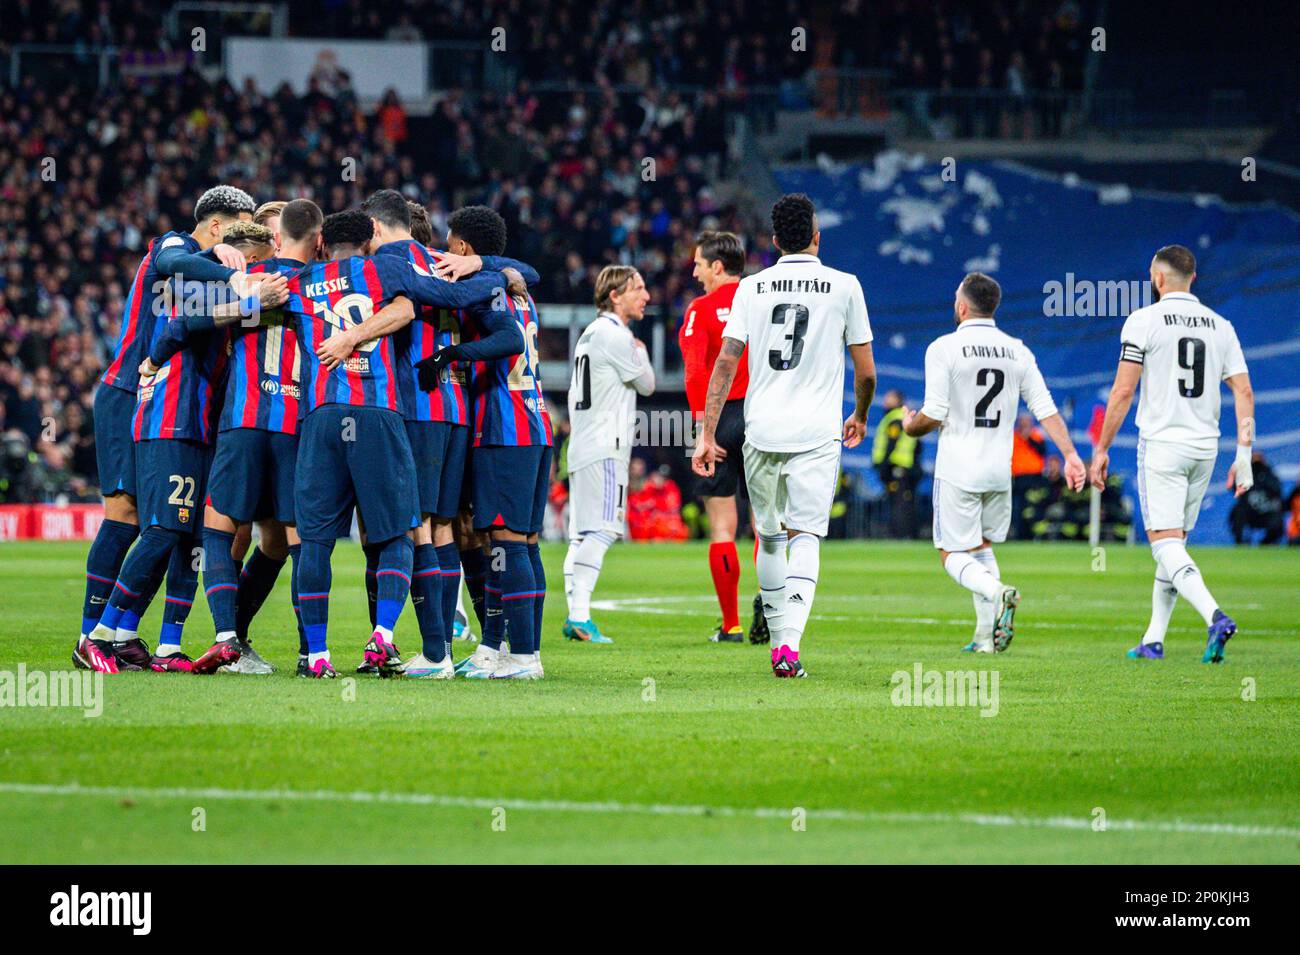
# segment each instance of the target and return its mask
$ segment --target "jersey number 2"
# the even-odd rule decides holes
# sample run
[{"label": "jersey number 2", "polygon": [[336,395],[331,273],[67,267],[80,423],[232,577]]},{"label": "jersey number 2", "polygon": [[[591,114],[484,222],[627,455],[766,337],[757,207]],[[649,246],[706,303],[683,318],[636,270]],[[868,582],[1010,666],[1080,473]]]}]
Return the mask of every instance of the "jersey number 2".
[{"label": "jersey number 2", "polygon": [[1000,409],[994,417],[987,417],[988,410],[993,401],[1002,390],[1004,386],[1005,376],[1003,370],[994,368],[982,368],[977,372],[976,381],[978,387],[985,387],[991,385],[988,390],[976,404],[974,426],[978,428],[995,428],[999,426],[1001,418]]},{"label": "jersey number 2", "polygon": [[769,366],[774,370],[781,371],[794,369],[800,362],[804,345],[804,338],[809,320],[809,312],[806,306],[795,304],[778,304],[772,309],[771,324],[780,325],[787,329],[784,340],[789,343],[789,358],[784,357],[784,348],[769,350],[768,356]]}]

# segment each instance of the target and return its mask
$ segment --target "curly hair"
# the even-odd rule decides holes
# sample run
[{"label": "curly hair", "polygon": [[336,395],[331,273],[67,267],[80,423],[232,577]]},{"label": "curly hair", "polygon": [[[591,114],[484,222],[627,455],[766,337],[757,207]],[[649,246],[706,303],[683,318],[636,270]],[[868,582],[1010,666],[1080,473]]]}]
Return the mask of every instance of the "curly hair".
[{"label": "curly hair", "polygon": [[477,205],[464,207],[453,212],[448,221],[448,228],[451,233],[467,242],[477,255],[501,255],[505,251],[507,236],[507,227],[503,218],[494,210],[486,206]]},{"label": "curly hair", "polygon": [[342,245],[363,246],[374,237],[374,227],[369,215],[361,210],[348,210],[326,216],[321,228],[323,243],[327,248]]},{"label": "curly hair", "polygon": [[271,245],[274,241],[273,233],[263,225],[251,222],[237,221],[226,228],[223,232],[222,241],[230,245],[239,246]]},{"label": "curly hair", "polygon": [[253,214],[257,204],[248,193],[235,187],[223,184],[213,187],[202,194],[195,206],[194,214],[196,223],[201,222],[213,216],[219,216],[232,219],[238,218],[241,213]]},{"label": "curly hair", "polygon": [[796,253],[808,248],[813,241],[815,211],[812,201],[803,192],[783,196],[774,204],[771,214],[773,232],[777,246],[784,253]]}]

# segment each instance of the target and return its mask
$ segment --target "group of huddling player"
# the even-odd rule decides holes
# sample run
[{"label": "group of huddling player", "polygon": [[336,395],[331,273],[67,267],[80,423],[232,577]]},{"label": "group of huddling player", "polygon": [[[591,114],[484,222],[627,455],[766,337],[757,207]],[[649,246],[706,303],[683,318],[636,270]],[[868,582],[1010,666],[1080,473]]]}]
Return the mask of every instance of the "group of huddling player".
[{"label": "group of huddling player", "polygon": [[[412,678],[541,678],[539,649],[545,578],[538,545],[551,469],[552,431],[538,372],[537,311],[527,287],[539,280],[531,266],[505,257],[506,222],[483,205],[461,208],[450,217],[446,251],[436,250],[427,212],[392,189],[376,192],[355,209],[327,216],[308,198],[257,204],[246,192],[223,184],[206,191],[195,206],[194,232],[170,232],[152,241],[133,279],[115,356],[94,396],[95,428],[106,516],[89,551],[83,621],[73,663],[108,674],[126,670],[268,673],[273,669],[249,643],[249,625],[291,559],[293,606],[299,629],[299,676],[334,678],[327,635],[332,549],[357,519],[364,548],[372,633],[356,670]],[[210,647],[194,658],[182,651],[182,632],[201,574],[216,633]],[[483,638],[473,654],[455,665],[451,652],[463,572]],[[403,660],[392,633],[409,594],[418,620],[422,651]],[[158,644],[151,652],[136,627],[161,585],[165,599]],[[249,557],[252,524],[259,525],[259,544]]]}]

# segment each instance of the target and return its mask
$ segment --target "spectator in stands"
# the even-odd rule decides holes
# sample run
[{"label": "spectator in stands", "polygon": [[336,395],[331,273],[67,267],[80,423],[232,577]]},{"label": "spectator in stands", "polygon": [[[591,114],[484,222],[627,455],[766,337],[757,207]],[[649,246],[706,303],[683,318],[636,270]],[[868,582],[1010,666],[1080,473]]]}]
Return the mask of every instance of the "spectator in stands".
[{"label": "spectator in stands", "polygon": [[630,537],[634,540],[659,541],[685,541],[690,535],[681,515],[682,497],[678,484],[669,476],[669,470],[665,465],[647,473],[647,466],[644,458],[634,457],[630,463],[627,517]]}]

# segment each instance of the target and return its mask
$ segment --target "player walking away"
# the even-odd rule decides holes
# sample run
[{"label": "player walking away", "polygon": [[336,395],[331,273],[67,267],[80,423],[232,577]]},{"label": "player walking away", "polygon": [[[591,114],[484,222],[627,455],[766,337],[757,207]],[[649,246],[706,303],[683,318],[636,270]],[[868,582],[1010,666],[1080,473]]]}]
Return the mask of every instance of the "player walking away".
[{"label": "player walking away", "polygon": [[1073,491],[1083,488],[1085,469],[1028,346],[998,329],[993,319],[1001,297],[1000,285],[989,276],[970,272],[959,284],[953,305],[957,330],[932,342],[926,352],[924,404],[919,412],[907,410],[902,428],[915,439],[941,427],[933,484],[933,539],[945,570],[957,583],[972,592],[977,620],[974,638],[963,650],[970,652],[1004,651],[1014,637],[1014,614],[1021,597],[1017,588],[1003,582],[991,544],[1005,541],[1011,517],[1011,458],[1018,404],[1021,397],[1065,457],[1064,478]]},{"label": "player walking away", "polygon": [[[722,615],[722,623],[710,637],[712,642],[743,642],[738,603],[740,568],[735,540],[738,522],[736,495],[743,468],[741,456],[744,442],[744,401],[748,380],[747,365],[740,363],[719,419],[718,441],[729,453],[717,465],[713,476],[697,478],[696,493],[702,497],[710,530],[709,567]],[[703,231],[697,236],[693,275],[706,292],[688,305],[679,334],[679,345],[683,356],[687,401],[696,422],[703,417],[709,377],[722,345],[722,332],[728,318],[746,259],[740,239],[730,232]]]},{"label": "player walking away", "polygon": [[[804,194],[783,196],[772,208],[773,239],[782,256],[773,266],[740,281],[723,335],[723,344],[709,383],[704,420],[691,465],[697,474],[709,477],[729,454],[718,438],[719,421],[747,342],[749,382],[745,406],[745,477],[759,541],[757,574],[772,645],[771,666],[776,677],[806,677],[798,654],[813,602],[818,575],[820,539],[826,534],[837,484],[842,444],[853,447],[862,441],[876,382],[869,318],[858,278],[823,265],[818,258],[821,238],[813,204]],[[853,359],[855,408],[841,426],[845,344]]]},{"label": "player walking away", "polygon": [[[195,205],[196,226],[192,233],[170,232],[152,241],[131,283],[114,358],[96,391],[94,414],[98,467],[105,498],[105,518],[88,553],[82,632],[72,658],[76,666],[111,673],[149,668],[154,657],[137,635],[137,627],[163,577],[144,575],[118,589],[127,554],[139,531],[138,476],[142,473],[132,422],[137,408],[138,369],[154,341],[160,315],[167,314],[166,302],[184,302],[184,295],[175,288],[179,275],[193,283],[230,281],[245,291],[243,254],[220,241],[223,230],[234,222],[250,219],[255,203],[244,191],[223,185],[207,190]],[[138,566],[153,568],[153,556],[164,551],[172,555],[167,571],[167,601],[164,612],[163,634],[169,641],[177,636],[197,586],[189,554],[168,546],[167,536],[161,529],[150,536]]]},{"label": "player walking away", "polygon": [[563,568],[568,612],[562,631],[566,638],[594,643],[611,643],[591,618],[590,603],[607,549],[624,533],[628,473],[635,423],[636,397],[653,395],[656,379],[644,344],[634,337],[628,324],[643,317],[649,297],[642,275],[632,266],[608,265],[598,275],[595,290],[596,318],[584,329],[575,348],[574,366],[568,394],[568,407],[571,429],[567,458],[570,477],[569,546]]},{"label": "player walking away", "polygon": [[1225,381],[1234,394],[1237,428],[1237,448],[1227,485],[1239,498],[1254,485],[1251,458],[1255,435],[1254,400],[1246,363],[1233,325],[1198,300],[1189,290],[1196,277],[1196,259],[1187,248],[1173,244],[1157,251],[1150,265],[1150,280],[1159,300],[1130,314],[1123,328],[1120,360],[1091,464],[1091,481],[1099,490],[1105,486],[1109,462],[1108,451],[1131,406],[1135,391],[1141,382],[1138,410],[1138,487],[1142,515],[1156,564],[1151,620],[1142,639],[1127,655],[1139,659],[1163,659],[1163,641],[1179,594],[1201,615],[1209,631],[1202,662],[1222,663],[1225,645],[1238,629],[1235,621],[1220,609],[1186,548],[1185,540],[1193,528],[1213,470],[1220,433],[1220,381]]},{"label": "player walking away", "polygon": [[[392,633],[410,590],[414,545],[410,532],[420,525],[414,461],[401,412],[398,358],[393,340],[386,334],[353,347],[348,337],[341,356],[325,347],[330,339],[373,317],[383,322],[382,306],[391,302],[406,322],[415,314],[410,302],[393,303],[400,296],[428,306],[463,307],[491,299],[505,284],[499,273],[488,272],[454,284],[420,273],[396,256],[365,257],[360,254],[374,237],[373,221],[362,211],[338,213],[321,222],[318,208],[312,216],[328,261],[310,265],[291,280],[285,310],[293,315],[303,356],[303,410],[295,484],[295,517],[301,543],[301,566],[297,568],[301,613],[308,644],[307,676],[334,678],[327,642],[328,600],[331,582],[330,557],[336,540],[349,532],[353,508],[358,510],[370,544],[379,549],[376,622],[364,652],[365,662],[383,672],[401,663]],[[282,223],[296,213],[295,201],[285,208]]]},{"label": "player walking away", "polygon": [[[463,316],[458,310],[421,308],[415,320],[394,332],[399,356],[400,396],[415,464],[422,525],[416,532],[411,598],[419,624],[425,660],[439,672],[454,628],[456,599],[460,585],[460,555],[451,525],[459,512],[469,444],[466,371],[455,367],[429,392],[420,389],[418,363],[460,342]],[[433,275],[445,254],[414,238],[411,204],[398,192],[392,189],[375,192],[360,207],[374,222],[373,254],[398,257]],[[487,270],[515,269],[527,281],[540,281],[537,272],[520,261],[490,256],[476,259]],[[378,554],[375,546],[367,544],[367,589],[374,614]]]},{"label": "player walking away", "polygon": [[[447,375],[450,363],[473,364],[471,495],[474,533],[489,536],[482,643],[457,671],[468,678],[540,679],[544,674],[540,658],[541,627],[546,585],[538,540],[545,515],[551,465],[552,432],[542,390],[537,343],[539,328],[536,306],[525,288],[514,288],[504,300],[462,310],[464,340],[449,345],[419,363],[423,387],[434,390]],[[483,255],[486,262],[501,261],[507,238],[507,225],[497,212],[481,205],[458,209],[449,219],[448,248],[457,255]],[[508,629],[509,653],[500,651]]]}]

